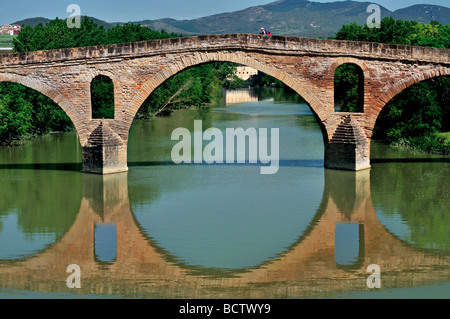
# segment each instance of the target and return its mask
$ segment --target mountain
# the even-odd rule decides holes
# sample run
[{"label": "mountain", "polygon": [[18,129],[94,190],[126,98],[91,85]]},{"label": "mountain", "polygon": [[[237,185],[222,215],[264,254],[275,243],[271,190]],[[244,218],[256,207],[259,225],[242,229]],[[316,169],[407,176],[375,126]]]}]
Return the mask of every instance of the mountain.
[{"label": "mountain", "polygon": [[[29,18],[12,23],[13,24],[17,24],[21,26],[26,25],[24,26],[29,26],[34,27],[40,23],[44,24],[48,23],[51,19],[41,17],[37,17],[35,18]],[[98,25],[104,26],[105,29],[108,29],[114,26],[116,24],[111,23],[92,17],[87,17],[91,19]]]},{"label": "mountain", "polygon": [[434,5],[414,5],[407,8],[401,9],[395,11],[392,16],[396,19],[409,20],[413,20],[424,23],[428,23],[431,21],[437,21],[442,24],[446,24],[450,23],[450,8]]},{"label": "mountain", "polygon": [[[374,2],[341,1],[322,3],[306,0],[280,0],[269,4],[251,7],[239,11],[223,13],[191,20],[160,19],[156,20],[130,21],[129,22],[144,25],[156,30],[163,29],[168,32],[173,32],[185,35],[238,33],[258,33],[262,26],[276,35],[312,37],[326,37],[333,36],[342,25],[352,23],[365,24],[371,13],[367,13],[367,7]],[[393,12],[381,6],[381,18],[391,16],[396,19],[413,20],[424,23],[428,23],[434,20],[444,24],[450,24],[450,8],[434,5],[414,5]],[[123,24],[123,22],[109,23],[95,18],[96,22],[108,28],[116,24]],[[35,20],[46,18],[31,18],[16,23],[29,25],[23,22],[29,20],[34,23]]]},{"label": "mountain", "polygon": [[[280,35],[314,37],[325,37],[332,36],[342,25],[354,22],[364,25],[371,13],[367,13],[367,7],[374,2],[340,1],[328,3],[322,3],[306,0],[281,0],[269,4],[251,7],[243,10],[219,14],[191,20],[182,20],[166,19],[139,21],[134,22],[144,24],[156,30],[164,29],[167,31],[181,33],[186,35],[232,33],[258,33],[262,26],[274,34]],[[410,20],[426,23],[436,20],[443,24],[450,23],[450,8],[433,5],[415,5],[402,9],[393,12],[381,6],[381,18],[391,16],[397,19]]]},{"label": "mountain", "polygon": [[51,20],[43,17],[36,17],[34,18],[29,18],[11,23],[12,24],[17,24],[21,26],[29,26],[34,27],[40,23],[45,24]]}]

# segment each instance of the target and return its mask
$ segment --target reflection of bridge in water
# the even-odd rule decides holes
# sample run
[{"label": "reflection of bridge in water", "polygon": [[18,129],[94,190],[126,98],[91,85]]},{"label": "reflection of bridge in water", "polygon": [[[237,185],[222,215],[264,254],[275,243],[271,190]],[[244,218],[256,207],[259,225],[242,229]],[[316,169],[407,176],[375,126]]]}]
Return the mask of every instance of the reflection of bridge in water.
[{"label": "reflection of bridge in water", "polygon": [[[48,292],[73,292],[87,294],[117,294],[129,296],[144,296],[164,298],[272,298],[326,296],[341,292],[369,290],[366,285],[368,264],[378,264],[381,268],[382,288],[402,288],[426,285],[449,280],[448,257],[409,246],[392,235],[382,226],[376,216],[370,193],[370,170],[357,172],[326,171],[323,199],[316,216],[304,234],[283,253],[276,258],[250,269],[244,269],[225,274],[183,264],[177,262],[145,236],[134,218],[128,197],[127,173],[103,176],[84,175],[84,191],[79,214],[69,231],[58,241],[40,253],[25,259],[0,264],[0,287],[15,289]],[[360,224],[359,239],[359,258],[354,264],[343,267],[335,262],[335,228],[337,224]],[[99,223],[115,223],[117,231],[116,261],[106,264],[98,261],[95,256],[95,226]],[[81,289],[70,290],[66,285],[67,274],[66,269],[69,264],[78,264],[81,268]],[[354,193],[342,193],[343,184],[354,185]]]},{"label": "reflection of bridge in water", "polygon": [[223,95],[224,104],[227,105],[231,104],[235,104],[251,102],[258,102],[258,95],[256,91],[255,90],[245,89],[237,89],[235,90],[226,90]]}]

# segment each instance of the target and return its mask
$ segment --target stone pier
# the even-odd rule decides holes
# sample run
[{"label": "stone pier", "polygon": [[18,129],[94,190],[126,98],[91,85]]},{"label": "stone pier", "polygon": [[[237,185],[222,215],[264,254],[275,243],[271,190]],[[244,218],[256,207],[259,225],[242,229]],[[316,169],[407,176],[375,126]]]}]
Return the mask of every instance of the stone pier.
[{"label": "stone pier", "polygon": [[351,115],[346,115],[337,128],[330,141],[325,144],[325,167],[331,169],[335,169],[357,171],[370,168],[370,143],[357,121],[353,119]]},{"label": "stone pier", "polygon": [[127,145],[108,125],[101,122],[96,129],[92,132],[87,141],[86,145],[82,146],[82,172],[86,173],[103,174],[108,174],[124,172],[128,171],[127,162]]}]

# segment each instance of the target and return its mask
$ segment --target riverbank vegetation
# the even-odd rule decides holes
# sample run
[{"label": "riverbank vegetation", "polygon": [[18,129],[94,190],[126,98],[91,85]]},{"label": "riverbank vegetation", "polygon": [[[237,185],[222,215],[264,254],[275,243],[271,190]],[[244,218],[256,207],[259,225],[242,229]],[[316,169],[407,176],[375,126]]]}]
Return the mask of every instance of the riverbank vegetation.
[{"label": "riverbank vegetation", "polygon": [[179,73],[166,81],[151,94],[143,104],[136,115],[136,119],[145,119],[160,115],[169,114],[175,110],[188,107],[199,107],[204,106],[218,99],[222,98],[222,89],[231,89],[240,88],[245,82],[234,75],[237,65],[233,63],[223,62],[214,62],[196,66]]},{"label": "riverbank vegetation", "polygon": [[[390,144],[405,146],[421,151],[450,155],[450,145],[448,136],[450,129],[450,76],[433,78],[413,85],[403,91],[391,100],[383,109],[376,123],[373,138],[385,141]],[[439,48],[450,48],[450,25],[442,25],[437,22],[426,24],[410,21],[395,20],[388,16],[381,21],[381,28],[370,28],[366,25],[362,26],[355,23],[343,26],[336,34],[334,38],[340,40],[364,41],[397,44],[434,47]],[[356,106],[358,81],[354,70],[350,68],[336,73],[336,86],[341,88],[343,102],[340,111],[354,112],[359,110]]]}]

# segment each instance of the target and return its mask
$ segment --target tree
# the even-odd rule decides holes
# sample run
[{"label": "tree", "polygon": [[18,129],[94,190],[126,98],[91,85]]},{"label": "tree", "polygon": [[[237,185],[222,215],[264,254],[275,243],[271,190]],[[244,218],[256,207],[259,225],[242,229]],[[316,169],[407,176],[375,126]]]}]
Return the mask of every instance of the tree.
[{"label": "tree", "polygon": [[147,118],[162,114],[168,114],[174,110],[186,107],[198,107],[210,103],[216,98],[221,97],[222,92],[222,88],[230,89],[234,89],[242,86],[242,81],[235,74],[237,64],[226,62],[212,62],[187,69],[174,76],[162,84],[148,97],[139,110],[137,115],[137,119]]},{"label": "tree", "polygon": [[31,134],[32,130],[32,106],[31,102],[24,99],[24,87],[15,86],[10,83],[1,83],[0,88],[0,93],[3,97],[0,101],[0,140],[5,144],[10,144],[21,137]]}]

